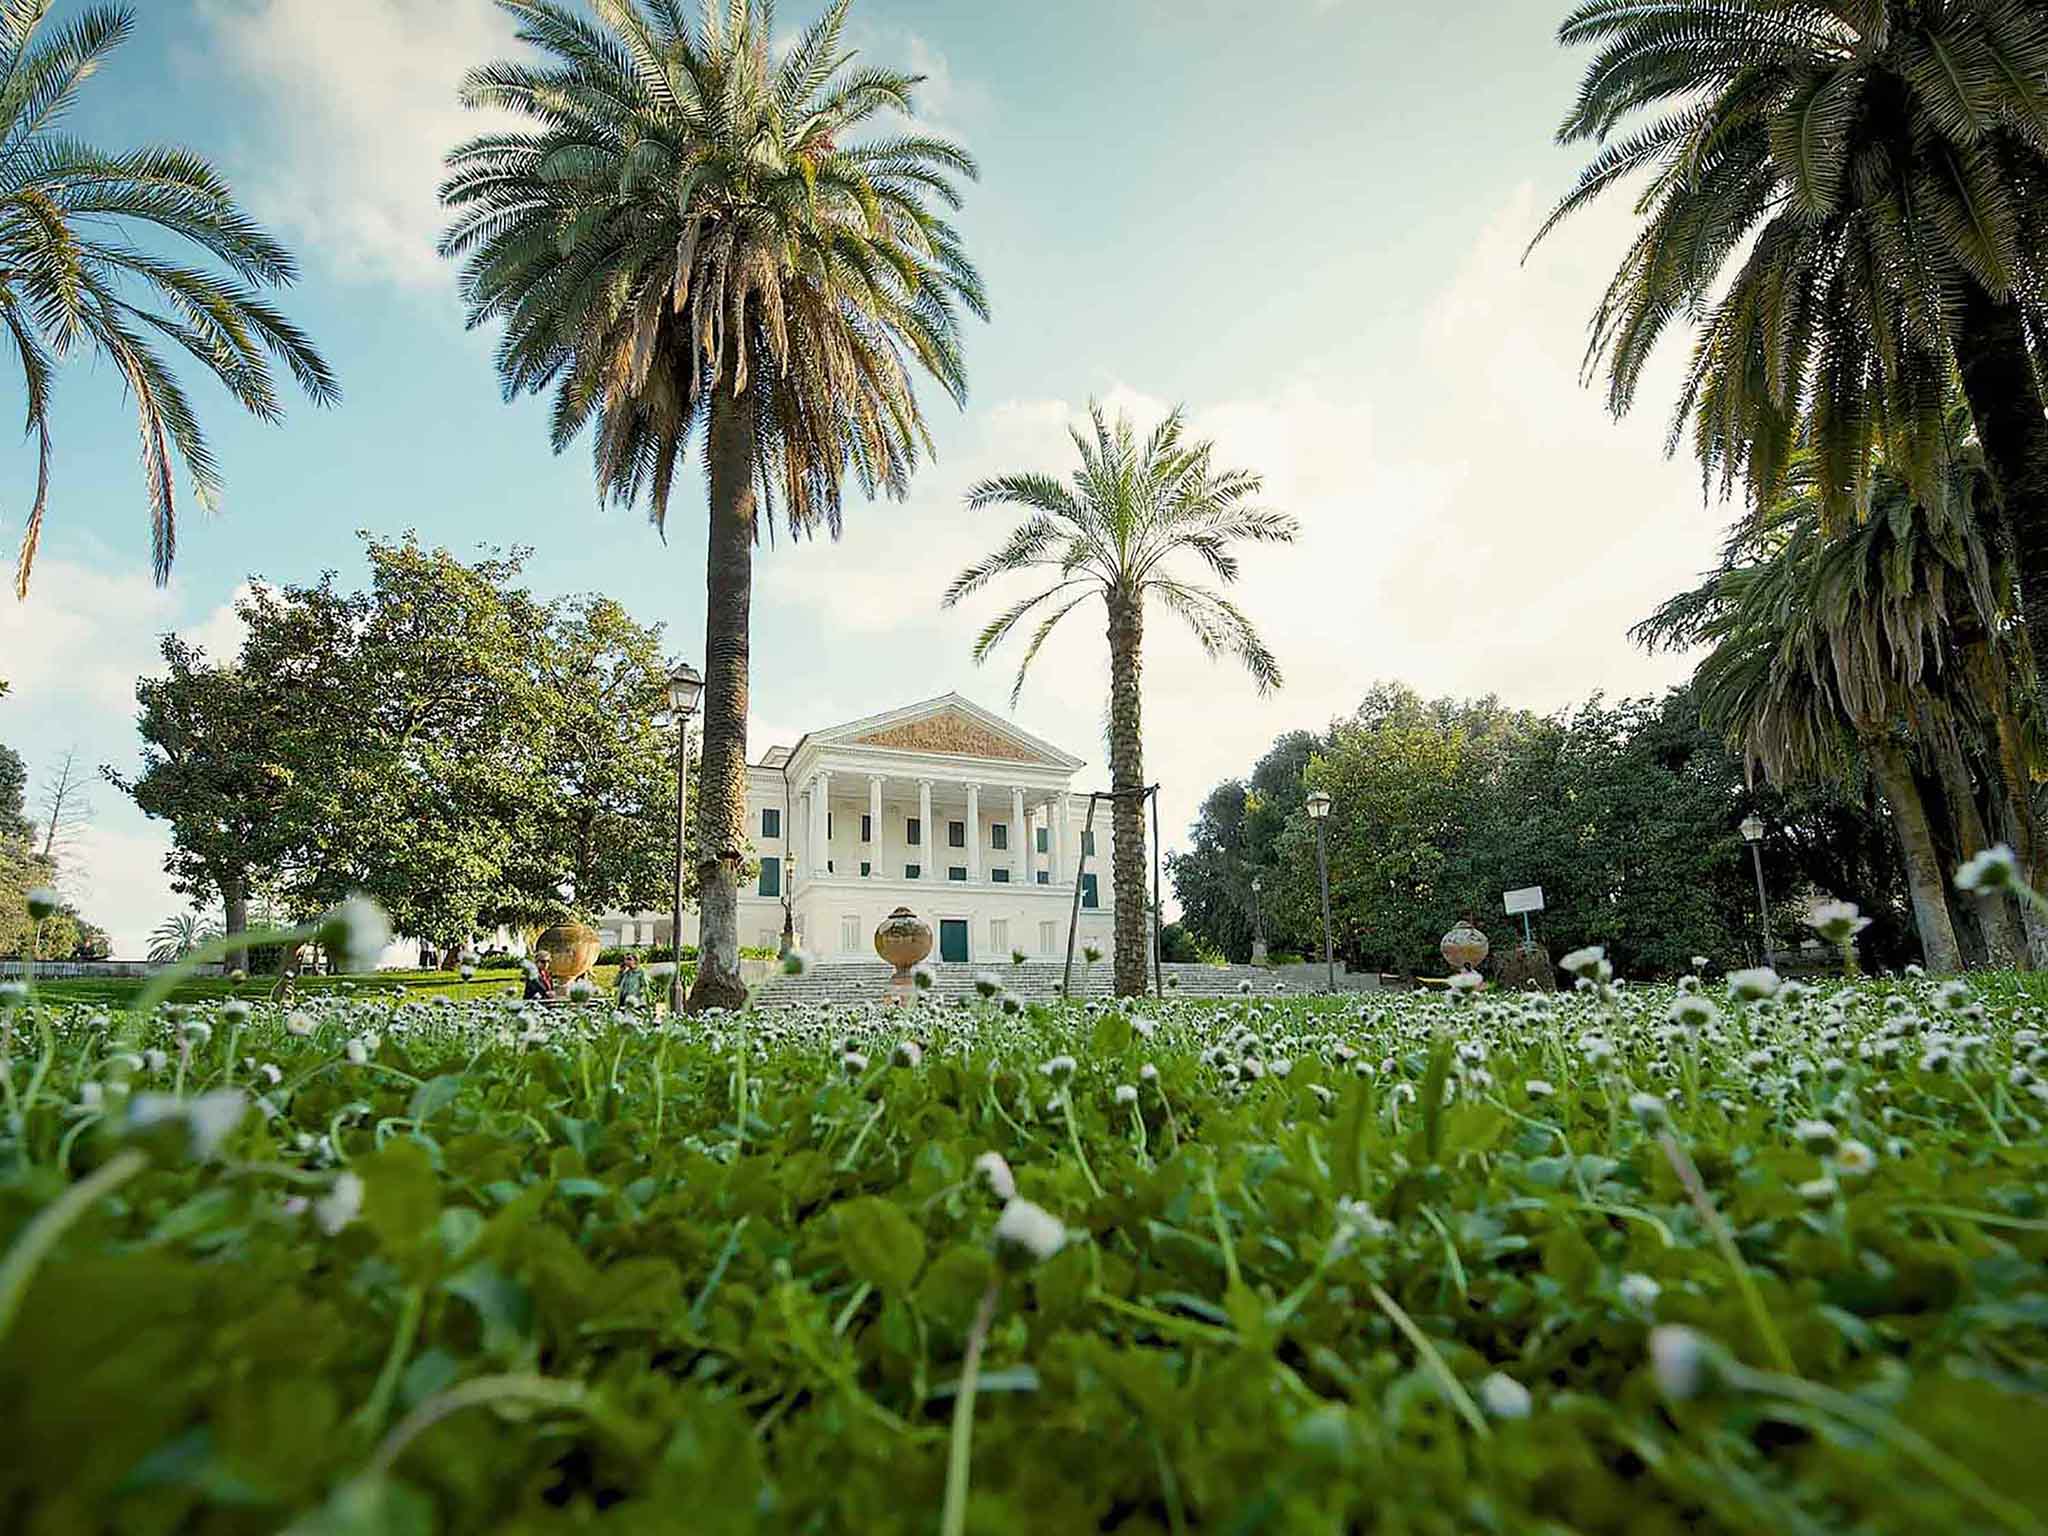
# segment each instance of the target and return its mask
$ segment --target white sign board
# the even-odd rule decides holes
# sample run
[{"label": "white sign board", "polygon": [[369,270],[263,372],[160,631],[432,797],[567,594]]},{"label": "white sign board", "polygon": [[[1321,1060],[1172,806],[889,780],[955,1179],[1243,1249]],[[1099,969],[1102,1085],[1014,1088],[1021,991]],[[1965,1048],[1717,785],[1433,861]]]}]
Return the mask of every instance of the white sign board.
[{"label": "white sign board", "polygon": [[1544,910],[1544,894],[1540,885],[1504,892],[1504,909],[1508,916]]}]

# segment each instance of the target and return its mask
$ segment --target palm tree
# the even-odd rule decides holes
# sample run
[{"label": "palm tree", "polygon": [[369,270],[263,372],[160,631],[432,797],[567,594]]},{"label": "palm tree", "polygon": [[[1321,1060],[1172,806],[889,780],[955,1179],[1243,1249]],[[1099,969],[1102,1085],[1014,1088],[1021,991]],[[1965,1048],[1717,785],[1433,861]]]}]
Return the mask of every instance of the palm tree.
[{"label": "palm tree", "polygon": [[167,918],[151,931],[148,958],[151,964],[169,964],[179,960],[201,945],[221,936],[221,930],[208,919],[195,912],[183,912]]},{"label": "palm tree", "polygon": [[468,105],[517,113],[530,127],[477,138],[453,152],[442,197],[457,214],[441,248],[466,260],[462,282],[471,324],[506,323],[497,363],[507,396],[553,391],[553,445],[559,453],[592,421],[599,495],[626,506],[646,497],[651,521],[661,529],[691,434],[702,429],[709,491],[704,717],[698,797],[702,956],[690,1007],[739,1006],[746,994],[738,969],[737,890],[745,854],[746,731],[752,548],[779,512],[793,536],[840,529],[842,483],[850,469],[865,492],[902,496],[928,436],[908,371],[913,362],[964,402],[958,310],[987,316],[982,287],[953,227],[932,205],[958,206],[955,179],[977,174],[970,156],[947,140],[907,129],[852,141],[881,112],[910,113],[919,77],[853,64],[842,38],[850,0],[838,0],[779,56],[771,0],[706,0],[694,25],[676,0],[592,0],[597,22],[554,0],[498,0],[549,63],[497,62],[471,73],[463,90]]},{"label": "palm tree", "polygon": [[1639,188],[1640,228],[1592,321],[1588,371],[1605,365],[1611,409],[1626,412],[1657,341],[1674,323],[1697,325],[1696,350],[1674,414],[1673,447],[1690,424],[1702,470],[1726,492],[1745,477],[1757,507],[1776,501],[1797,447],[1811,445],[1818,491],[1834,526],[1864,512],[1874,444],[1887,444],[1893,465],[1922,494],[1941,457],[1952,372],[1958,371],[2011,532],[2029,626],[2048,634],[2048,426],[2038,374],[2048,294],[2048,9],[2016,0],[1587,0],[1562,23],[1560,41],[1597,50],[1558,138],[1598,149],[1535,239],[1616,185]]},{"label": "palm tree", "polygon": [[[1992,840],[1979,803],[1971,743],[1987,735],[1996,744],[1984,753],[2024,849],[2039,845],[2032,803],[2032,768],[2039,755],[2013,683],[2032,668],[2009,623],[2012,580],[1993,553],[1990,531],[1983,526],[1984,477],[1963,434],[1968,418],[1953,411],[1939,497],[1923,501],[1881,459],[1873,471],[1870,518],[1848,531],[1831,535],[1806,455],[1794,460],[1789,495],[1737,529],[1719,571],[1636,628],[1635,637],[1648,646],[1713,645],[1695,678],[1705,720],[1725,730],[1775,777],[1849,774],[1858,760],[1870,768],[1890,804],[1905,850],[1917,917],[1931,965],[1946,966],[1954,943],[1933,827],[1914,765],[1924,759],[1938,778],[1960,853],[1967,858]],[[2001,901],[1982,908],[1987,948],[1999,963],[2019,964],[2029,947],[2012,904]]]},{"label": "palm tree", "polygon": [[1023,472],[985,481],[968,493],[970,510],[996,505],[1022,508],[1030,513],[996,552],[965,570],[948,588],[943,603],[949,608],[1000,576],[1038,568],[1056,574],[1054,585],[1004,611],[981,632],[972,651],[979,664],[1026,618],[1046,608],[1021,659],[1010,698],[1014,707],[1034,659],[1060,620],[1094,598],[1105,604],[1110,665],[1109,739],[1113,800],[1114,962],[1116,990],[1125,995],[1143,992],[1146,981],[1144,791],[1140,686],[1145,606],[1154,597],[1187,623],[1210,658],[1227,653],[1242,661],[1262,695],[1281,685],[1280,669],[1249,619],[1220,593],[1172,574],[1168,564],[1176,555],[1193,554],[1224,584],[1235,582],[1240,567],[1229,546],[1238,542],[1292,542],[1299,528],[1293,516],[1252,504],[1262,481],[1249,471],[1213,468],[1214,443],[1183,441],[1183,412],[1170,413],[1142,444],[1124,415],[1111,426],[1099,405],[1091,405],[1093,435],[1071,432],[1082,464],[1070,487],[1047,475]]},{"label": "palm tree", "polygon": [[[281,361],[317,405],[338,400],[337,384],[309,340],[260,294],[262,289],[289,286],[297,274],[290,254],[238,209],[227,186],[207,163],[183,148],[155,147],[110,156],[56,130],[82,84],[133,31],[134,15],[126,5],[95,7],[45,37],[50,0],[7,0],[0,11],[0,323],[24,377],[27,429],[39,443],[38,485],[18,553],[15,594],[25,598],[42,531],[50,487],[52,394],[57,364],[84,350],[111,361],[135,402],[151,524],[153,572],[162,585],[175,555],[177,507],[172,451],[182,460],[203,506],[219,502],[222,480],[189,398],[154,342],[167,341],[191,355],[251,413],[268,422],[283,414],[270,362]],[[197,248],[229,269],[225,277],[165,254],[165,237]]]}]

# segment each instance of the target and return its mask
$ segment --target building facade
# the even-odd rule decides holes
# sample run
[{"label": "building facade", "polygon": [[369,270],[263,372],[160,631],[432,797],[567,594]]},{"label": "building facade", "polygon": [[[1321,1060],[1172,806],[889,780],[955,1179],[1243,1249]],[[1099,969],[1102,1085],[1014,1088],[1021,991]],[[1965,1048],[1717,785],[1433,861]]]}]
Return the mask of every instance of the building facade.
[{"label": "building facade", "polygon": [[[799,946],[820,959],[875,958],[872,934],[889,912],[906,905],[933,926],[936,962],[989,964],[1022,952],[1030,958],[1062,958],[1072,925],[1076,953],[1088,946],[1109,952],[1113,904],[1110,802],[1091,800],[1072,783],[1084,762],[954,693],[806,735],[792,747],[773,747],[749,771],[747,826],[756,873],[741,893],[739,931],[743,946],[777,947],[787,918]],[[666,944],[671,921],[664,913],[609,913],[597,924],[607,945]],[[696,913],[684,913],[683,941],[697,942]]]}]

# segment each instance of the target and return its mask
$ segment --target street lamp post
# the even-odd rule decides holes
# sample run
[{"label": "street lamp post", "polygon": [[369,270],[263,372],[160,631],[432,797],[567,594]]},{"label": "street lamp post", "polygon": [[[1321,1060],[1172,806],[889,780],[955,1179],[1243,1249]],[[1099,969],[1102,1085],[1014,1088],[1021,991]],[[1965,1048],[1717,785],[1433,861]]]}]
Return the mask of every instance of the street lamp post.
[{"label": "street lamp post", "polygon": [[1263,965],[1268,961],[1268,952],[1263,930],[1262,892],[1263,886],[1262,878],[1255,876],[1250,885],[1253,899],[1254,917],[1254,943],[1252,951],[1252,964]]},{"label": "street lamp post", "polygon": [[1332,806],[1332,799],[1326,792],[1316,791],[1308,795],[1306,802],[1307,811],[1316,829],[1327,991],[1335,992],[1335,982],[1325,825]]},{"label": "street lamp post", "polygon": [[1763,963],[1767,966],[1771,964],[1773,955],[1767,896],[1760,849],[1765,830],[1764,822],[1752,811],[1739,825],[1740,833],[1751,849],[1758,894],[1763,948]]},{"label": "street lamp post", "polygon": [[672,964],[670,1005],[671,1015],[682,1012],[685,993],[681,963],[683,902],[686,851],[687,769],[689,724],[702,693],[703,681],[699,673],[685,662],[672,671],[667,686],[667,699],[677,727],[677,766],[678,804],[675,834],[675,858],[671,936]]}]

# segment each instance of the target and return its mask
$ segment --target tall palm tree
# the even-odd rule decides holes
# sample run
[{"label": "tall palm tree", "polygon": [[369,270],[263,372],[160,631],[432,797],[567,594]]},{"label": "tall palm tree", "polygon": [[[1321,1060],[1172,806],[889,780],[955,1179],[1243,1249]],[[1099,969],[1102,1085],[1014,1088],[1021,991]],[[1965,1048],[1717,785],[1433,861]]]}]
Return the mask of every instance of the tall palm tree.
[{"label": "tall palm tree", "polygon": [[443,199],[457,214],[441,248],[460,258],[471,325],[505,322],[497,363],[507,396],[553,391],[553,445],[560,452],[591,422],[599,494],[623,506],[646,496],[651,522],[664,528],[673,485],[693,431],[705,439],[709,508],[704,715],[698,813],[702,944],[691,1008],[741,1004],[736,899],[745,850],[746,734],[752,547],[779,512],[793,536],[840,529],[842,483],[850,469],[864,491],[901,497],[928,437],[909,373],[915,363],[963,402],[959,309],[987,316],[982,287],[953,227],[933,206],[957,207],[956,179],[977,174],[964,149],[908,128],[853,141],[881,113],[911,114],[917,76],[853,65],[842,38],[850,0],[837,0],[778,57],[772,0],[707,0],[693,23],[676,0],[591,0],[597,22],[554,0],[498,0],[547,63],[498,62],[472,72],[463,89],[467,104],[519,114],[529,127],[480,137],[453,151]]},{"label": "tall palm tree", "polygon": [[[295,281],[292,256],[239,209],[225,183],[207,163],[183,148],[153,147],[110,156],[57,130],[83,83],[134,30],[134,13],[125,5],[95,7],[45,34],[52,0],[7,0],[0,4],[0,329],[22,372],[28,431],[38,443],[39,479],[16,560],[15,595],[26,596],[48,506],[52,444],[50,416],[57,365],[83,351],[103,356],[118,370],[136,407],[152,535],[152,568],[159,585],[167,579],[175,555],[177,507],[173,454],[183,461],[201,505],[217,504],[223,483],[192,404],[155,343],[167,342],[189,354],[256,417],[275,422],[283,412],[270,363],[280,360],[317,405],[336,401],[339,388],[314,346],[260,292]],[[229,269],[225,277],[165,253],[166,237],[208,255]]]},{"label": "tall palm tree", "polygon": [[1798,444],[1811,443],[1819,491],[1834,524],[1863,512],[1875,442],[1886,443],[1894,466],[1920,490],[1940,459],[1952,372],[1958,370],[2013,537],[2028,624],[2048,634],[2048,424],[2040,381],[2048,292],[2048,8],[2023,0],[1583,0],[1560,27],[1560,41],[1597,50],[1558,138],[1598,149],[1535,238],[1615,186],[1638,188],[1640,228],[1592,321],[1588,371],[1605,366],[1611,409],[1627,411],[1657,340],[1674,324],[1694,325],[1697,343],[1673,423],[1673,446],[1690,426],[1703,471],[1727,490],[1746,477],[1757,506],[1776,500]]},{"label": "tall palm tree", "polygon": [[1105,605],[1110,666],[1109,743],[1113,796],[1114,968],[1116,990],[1129,996],[1145,990],[1147,944],[1140,680],[1146,603],[1153,597],[1186,622],[1210,658],[1227,653],[1242,661],[1262,695],[1281,685],[1280,668],[1247,616],[1217,591],[1174,575],[1168,564],[1178,555],[1194,555],[1225,585],[1236,581],[1240,567],[1229,546],[1239,542],[1292,542],[1299,529],[1293,516],[1254,505],[1262,481],[1249,471],[1215,469],[1213,442],[1185,442],[1183,414],[1176,408],[1143,443],[1121,413],[1112,427],[1099,405],[1091,405],[1092,435],[1071,431],[1081,462],[1070,486],[1048,475],[1022,472],[985,481],[969,491],[968,508],[1017,507],[1030,513],[996,552],[965,570],[948,588],[943,603],[950,608],[999,576],[1038,568],[1056,574],[1054,585],[1012,606],[985,627],[972,649],[979,664],[1026,618],[1045,610],[1020,661],[1010,700],[1016,704],[1032,662],[1061,619],[1095,598]]}]

